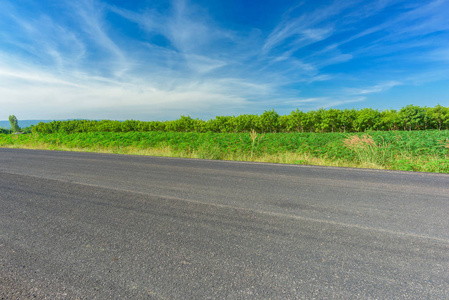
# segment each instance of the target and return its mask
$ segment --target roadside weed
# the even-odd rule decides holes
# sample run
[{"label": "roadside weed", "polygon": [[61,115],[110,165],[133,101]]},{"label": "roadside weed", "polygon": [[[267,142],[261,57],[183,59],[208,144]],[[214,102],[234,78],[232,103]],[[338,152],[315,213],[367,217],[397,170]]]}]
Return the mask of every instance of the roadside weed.
[{"label": "roadside weed", "polygon": [[60,133],[52,134],[25,134],[17,136],[6,134],[0,134],[0,147],[13,148],[43,149],[143,155],[211,159],[266,162],[294,164],[338,166],[449,173],[449,130],[437,130],[402,132],[389,131],[387,132],[375,131],[363,134],[331,133],[270,133],[260,134],[253,130],[249,133],[220,133],[172,132],[133,132],[125,133],[103,132],[64,134]]}]

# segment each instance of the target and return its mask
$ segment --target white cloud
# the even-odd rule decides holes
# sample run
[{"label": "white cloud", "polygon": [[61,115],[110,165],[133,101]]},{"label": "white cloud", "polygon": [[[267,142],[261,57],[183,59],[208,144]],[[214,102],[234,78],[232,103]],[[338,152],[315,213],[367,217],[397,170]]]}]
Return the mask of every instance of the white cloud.
[{"label": "white cloud", "polygon": [[[268,36],[262,49],[264,53],[268,53],[274,48],[286,42],[294,46],[295,51],[309,44],[326,39],[335,32],[334,24],[328,21],[358,1],[335,1],[327,5],[318,6],[319,8],[311,12],[300,13],[299,16],[294,16],[295,13],[301,6],[296,7],[287,14],[284,18],[273,30]],[[294,38],[292,42],[287,41],[292,38]]]},{"label": "white cloud", "polygon": [[215,59],[210,58],[205,56],[190,54],[189,54],[184,55],[184,56],[188,65],[192,71],[200,73],[206,73],[218,68],[225,66],[227,63],[223,61]]},{"label": "white cloud", "polygon": [[68,81],[63,80],[54,76],[50,74],[40,73],[24,72],[13,70],[8,70],[0,68],[0,79],[4,83],[0,85],[5,85],[5,82],[22,82],[26,84],[30,84],[33,85],[37,84],[60,85],[65,85],[77,87],[82,87],[75,83]]},{"label": "white cloud", "polygon": [[351,103],[362,102],[366,100],[366,97],[362,96],[356,96],[358,97],[350,96],[328,96],[324,97],[320,97],[300,98],[292,98],[282,99],[284,103],[289,105],[291,107],[295,107],[301,110],[307,111],[310,110],[317,110],[323,108],[325,109],[330,108],[337,108],[340,106]]},{"label": "white cloud", "polygon": [[[447,21],[447,12],[449,9],[449,1],[445,0],[435,0],[413,3],[407,3],[406,11],[381,21],[374,26],[365,29],[345,39],[334,44],[320,52],[320,55],[327,51],[331,51],[362,38],[366,38],[372,35],[378,35],[379,37],[367,43],[363,43],[349,54],[360,56],[373,55],[379,56],[393,53],[406,49],[410,49],[427,43],[430,48],[433,42],[431,38],[425,40],[423,39],[426,35],[434,33],[440,33],[449,30],[449,24]],[[383,1],[378,8],[371,11],[370,15],[376,14],[392,5],[402,1]],[[372,4],[362,6],[362,11],[368,11]],[[351,13],[348,17],[355,15]],[[409,40],[415,38],[417,40]]]},{"label": "white cloud", "polygon": [[68,86],[54,86],[50,89],[46,86],[35,85],[32,89],[24,90],[13,90],[0,85],[0,93],[4,110],[14,112],[20,112],[21,119],[33,119],[37,115],[44,119],[86,118],[99,119],[109,118],[120,119],[138,118],[142,120],[178,118],[180,114],[188,114],[193,115],[198,111],[213,111],[217,114],[230,113],[236,109],[245,105],[245,99],[238,96],[209,92],[207,86],[202,86],[189,89],[182,89],[171,91],[159,90],[152,88],[145,89],[128,86],[91,86],[80,88],[76,88]]},{"label": "white cloud", "polygon": [[131,62],[129,57],[108,34],[104,24],[103,18],[105,7],[104,5],[97,1],[91,0],[84,0],[70,3],[72,5],[77,16],[80,17],[80,26],[89,36],[91,40],[108,53],[112,54],[116,63],[109,65],[112,67],[111,74],[119,77],[129,70]]},{"label": "white cloud", "polygon": [[[8,23],[9,30],[0,29],[0,105],[7,108],[0,120],[20,110],[25,118],[73,118],[156,119],[177,118],[181,113],[196,116],[209,116],[259,111],[279,107],[283,109],[332,107],[366,100],[374,93],[386,92],[398,85],[413,84],[425,78],[417,71],[404,79],[403,65],[385,66],[380,72],[376,61],[367,60],[372,56],[389,56],[408,49],[420,49],[422,64],[441,62],[441,72],[432,72],[426,67],[421,73],[432,74],[431,79],[447,78],[448,72],[444,70],[449,57],[445,38],[449,27],[445,19],[448,0],[426,1],[421,10],[416,4],[401,0],[365,1],[333,1],[314,10],[305,10],[305,5],[292,8],[270,32],[255,28],[242,31],[230,30],[218,25],[203,8],[189,0],[174,0],[167,11],[152,9],[132,11],[97,0],[65,1],[71,9],[56,16],[44,11],[29,12],[26,16],[18,3],[6,0],[0,2],[0,25]],[[140,35],[125,35],[108,20],[111,15],[128,25],[133,22],[146,34]],[[393,4],[402,6],[405,13],[388,15],[369,28],[363,21],[385,11]],[[336,65],[346,63],[354,68],[356,59],[368,61],[363,71],[351,71]],[[412,54],[406,53],[399,58],[417,61]],[[307,90],[310,97],[297,97]],[[396,72],[383,73],[394,67]],[[430,33],[435,34],[434,38],[426,37]]]},{"label": "white cloud", "polygon": [[333,99],[329,101],[325,104],[320,107],[321,108],[327,109],[330,108],[335,108],[339,106],[351,103],[364,102],[366,99],[366,97],[355,97],[353,98],[347,98]]},{"label": "white cloud", "polygon": [[346,89],[347,94],[350,95],[364,95],[374,93],[378,93],[386,91],[396,86],[402,85],[403,83],[395,81],[392,81],[384,83],[373,86],[362,88],[352,88]]}]

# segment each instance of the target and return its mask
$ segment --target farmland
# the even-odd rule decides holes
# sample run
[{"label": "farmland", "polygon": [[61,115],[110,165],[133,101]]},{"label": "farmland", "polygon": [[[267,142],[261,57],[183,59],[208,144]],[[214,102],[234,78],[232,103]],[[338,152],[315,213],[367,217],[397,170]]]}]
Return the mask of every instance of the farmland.
[{"label": "farmland", "polygon": [[419,131],[371,131],[360,133],[317,133],[313,132],[283,133],[258,133],[254,131],[248,133],[178,132],[120,132],[53,133],[49,134],[37,133],[19,135],[9,134],[0,134],[0,147],[95,152],[192,158],[263,162],[312,165],[320,165],[430,172],[449,173],[449,130],[421,130]]},{"label": "farmland", "polygon": [[42,122],[25,130],[28,134],[16,135],[7,130],[0,134],[0,147],[5,147],[113,153],[191,158],[300,164],[399,170],[449,173],[449,107],[438,105],[434,107],[422,107],[409,105],[399,110],[388,110],[380,111],[370,108],[358,109],[323,109],[305,112],[297,110],[287,115],[280,115],[273,110],[269,110],[260,115],[220,116],[206,121],[185,116],[173,121],[101,120],[77,120]]}]

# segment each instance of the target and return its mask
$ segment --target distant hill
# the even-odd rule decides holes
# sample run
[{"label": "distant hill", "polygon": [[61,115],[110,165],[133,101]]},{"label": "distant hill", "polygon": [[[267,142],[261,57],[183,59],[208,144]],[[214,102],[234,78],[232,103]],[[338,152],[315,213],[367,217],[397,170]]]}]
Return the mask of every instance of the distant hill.
[{"label": "distant hill", "polygon": [[[32,125],[35,125],[41,122],[50,122],[54,120],[18,120],[19,127],[23,128],[28,127]],[[6,121],[0,121],[0,128],[9,129],[10,127],[10,123],[7,119]]]}]

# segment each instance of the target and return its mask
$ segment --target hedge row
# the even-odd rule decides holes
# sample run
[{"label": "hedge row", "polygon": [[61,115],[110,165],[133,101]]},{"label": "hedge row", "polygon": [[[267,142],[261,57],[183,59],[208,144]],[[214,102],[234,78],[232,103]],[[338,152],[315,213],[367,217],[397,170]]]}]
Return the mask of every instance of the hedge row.
[{"label": "hedge row", "polygon": [[357,109],[322,109],[314,111],[304,112],[297,110],[287,115],[279,115],[275,110],[269,110],[260,115],[247,114],[236,116],[218,116],[213,119],[206,121],[185,116],[173,121],[142,121],[130,120],[122,121],[100,120],[83,120],[55,121],[47,123],[40,123],[33,127],[33,132],[40,133],[70,133],[93,132],[151,132],[155,131],[170,132],[201,132],[234,133],[255,131],[260,133],[271,132],[360,132],[372,130],[388,131],[393,130],[408,130],[449,129],[449,107],[438,105],[434,107],[422,107],[409,105],[399,110],[387,110],[381,111],[369,108]]}]

